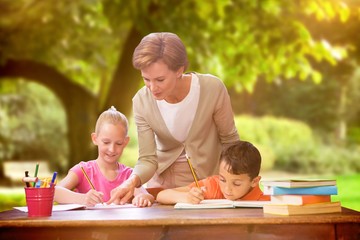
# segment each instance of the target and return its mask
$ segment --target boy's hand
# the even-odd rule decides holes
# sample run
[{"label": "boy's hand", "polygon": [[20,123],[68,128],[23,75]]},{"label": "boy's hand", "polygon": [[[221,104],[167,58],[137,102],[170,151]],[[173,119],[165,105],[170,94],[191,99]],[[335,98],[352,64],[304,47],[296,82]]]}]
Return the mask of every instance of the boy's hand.
[{"label": "boy's hand", "polygon": [[154,201],[154,197],[150,194],[141,193],[139,194],[133,198],[132,203],[134,205],[138,207],[150,207]]},{"label": "boy's hand", "polygon": [[85,195],[83,202],[86,206],[92,207],[99,203],[102,203],[103,201],[103,193],[101,192],[97,192],[96,190],[90,189]]},{"label": "boy's hand", "polygon": [[194,188],[191,188],[187,195],[187,202],[194,204],[199,204],[203,199],[204,201],[204,196],[203,189],[196,187],[192,187]]}]

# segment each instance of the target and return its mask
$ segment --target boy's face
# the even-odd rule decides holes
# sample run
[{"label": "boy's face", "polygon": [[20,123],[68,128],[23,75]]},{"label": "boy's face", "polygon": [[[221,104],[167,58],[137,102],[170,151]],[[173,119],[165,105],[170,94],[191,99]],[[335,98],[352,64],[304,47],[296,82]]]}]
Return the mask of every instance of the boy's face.
[{"label": "boy's face", "polygon": [[257,186],[259,181],[259,177],[257,177],[252,180],[250,178],[248,174],[243,174],[237,175],[229,173],[227,169],[228,169],[228,165],[223,161],[222,160],[220,164],[219,177],[219,182],[220,188],[225,198],[231,200],[236,200],[240,199],[246,195],[253,187]]},{"label": "boy's face", "polygon": [[116,162],[122,154],[123,150],[126,146],[129,141],[129,137],[126,135],[126,131],[125,127],[121,124],[103,123],[100,130],[98,134],[94,133],[91,135],[93,143],[98,146],[99,159],[106,162],[111,163]]}]

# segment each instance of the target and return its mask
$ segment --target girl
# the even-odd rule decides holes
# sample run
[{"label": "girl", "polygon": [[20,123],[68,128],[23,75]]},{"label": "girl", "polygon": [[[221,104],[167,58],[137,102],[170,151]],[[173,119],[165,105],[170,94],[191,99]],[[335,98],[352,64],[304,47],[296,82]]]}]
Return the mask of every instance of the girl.
[{"label": "girl", "polygon": [[[129,142],[128,129],[128,123],[127,118],[113,107],[112,107],[100,115],[96,123],[95,132],[90,135],[93,143],[98,146],[98,159],[85,162],[81,162],[70,169],[67,175],[56,187],[54,200],[59,203],[74,203],[83,204],[87,206],[93,206],[96,204],[105,202],[109,200],[111,190],[118,186],[123,182],[129,178],[132,173],[132,169],[118,162],[118,160],[121,156],[124,149]],[[135,206],[142,207],[151,206],[154,201],[154,197],[147,192],[143,187],[135,189],[134,197],[132,202]],[[86,178],[85,173],[95,188],[93,189],[90,183]],[[81,168],[82,167],[85,172],[84,174]],[[76,192],[71,190],[76,188]]]}]

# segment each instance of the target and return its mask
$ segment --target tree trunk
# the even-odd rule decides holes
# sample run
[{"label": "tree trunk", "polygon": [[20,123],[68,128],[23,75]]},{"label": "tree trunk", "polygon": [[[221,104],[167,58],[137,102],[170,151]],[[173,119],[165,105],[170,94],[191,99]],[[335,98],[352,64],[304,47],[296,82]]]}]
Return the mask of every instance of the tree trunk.
[{"label": "tree trunk", "polygon": [[[338,121],[335,133],[337,142],[339,145],[343,145],[345,143],[346,139],[347,126],[346,117],[347,92],[347,88],[346,84],[341,84],[343,85],[340,85],[339,101],[338,110],[337,108]],[[346,80],[345,83],[347,83]]]},{"label": "tree trunk", "polygon": [[132,64],[132,58],[133,52],[135,48],[138,44],[142,38],[141,34],[134,28],[132,28],[129,33],[126,41],[123,47],[123,51],[120,51],[121,55],[120,55],[116,69],[114,73],[105,104],[104,109],[106,109],[113,105],[120,111],[128,117],[131,113],[132,108],[132,98],[138,89],[141,77],[139,71],[135,69]]},{"label": "tree trunk", "polygon": [[97,101],[96,97],[84,88],[73,82],[65,76],[60,73],[53,68],[45,64],[29,60],[8,60],[5,65],[0,66],[0,81],[6,78],[15,80],[17,78],[23,78],[29,81],[33,81],[45,86],[54,93],[59,98],[63,105],[66,112],[68,129],[68,139],[69,147],[68,168],[83,160],[95,159],[97,155],[94,155],[94,147],[91,142],[90,135],[95,125],[97,114],[98,114],[96,106]]}]

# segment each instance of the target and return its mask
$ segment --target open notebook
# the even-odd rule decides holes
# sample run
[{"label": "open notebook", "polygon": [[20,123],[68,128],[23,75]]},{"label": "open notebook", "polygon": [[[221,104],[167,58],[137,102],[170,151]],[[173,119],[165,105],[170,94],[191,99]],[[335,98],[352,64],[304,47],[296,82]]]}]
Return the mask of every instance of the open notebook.
[{"label": "open notebook", "polygon": [[[104,209],[108,209],[127,208],[131,208],[135,207],[135,206],[129,203],[130,204],[118,205],[113,204],[107,205],[101,204],[97,204],[93,207],[86,207],[85,205],[77,204],[61,204],[53,205],[53,209],[52,210],[53,212],[62,211],[74,210],[83,209],[97,210]],[[27,206],[22,206],[24,207],[15,207],[13,208],[24,212],[28,212],[28,210]]]},{"label": "open notebook", "polygon": [[225,199],[207,199],[202,201],[198,204],[182,203],[178,203],[174,205],[175,210],[176,209],[206,209],[227,208],[238,208],[242,207],[247,208],[262,208],[265,204],[269,204],[271,202],[269,201],[233,201]]}]

